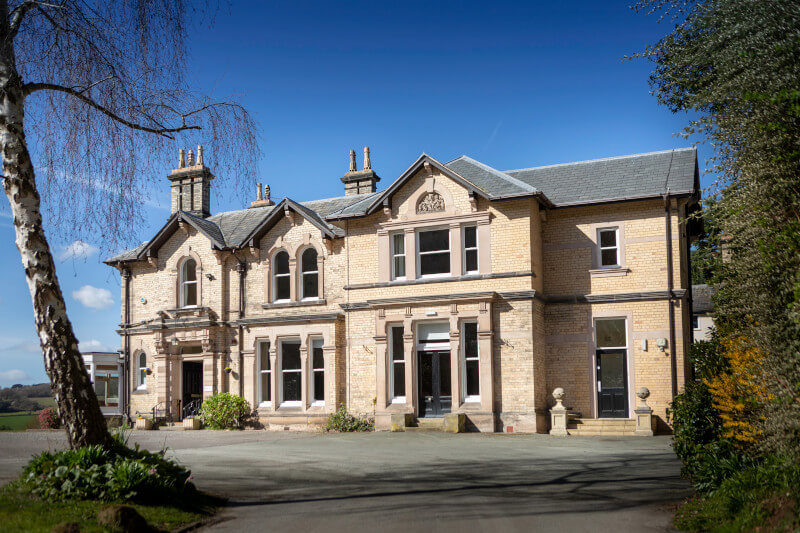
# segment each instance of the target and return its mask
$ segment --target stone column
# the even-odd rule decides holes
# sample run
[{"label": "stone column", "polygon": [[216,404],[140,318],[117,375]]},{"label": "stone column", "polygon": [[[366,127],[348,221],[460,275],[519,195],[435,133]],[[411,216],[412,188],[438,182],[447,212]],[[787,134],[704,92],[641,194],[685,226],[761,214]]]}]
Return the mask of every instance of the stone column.
[{"label": "stone column", "polygon": [[298,287],[298,282],[297,261],[295,257],[290,257],[289,261],[290,287],[290,301],[297,301],[299,292]]},{"label": "stone column", "polygon": [[653,436],[654,434],[652,428],[652,409],[647,405],[646,400],[649,397],[650,393],[649,389],[645,387],[640,387],[635,394],[640,399],[634,411],[636,419],[636,427],[634,435],[641,436]]},{"label": "stone column", "polygon": [[[243,368],[239,369],[239,379],[243,380],[243,392],[244,396],[251,404],[254,408],[258,408],[259,400],[257,396],[258,386],[258,379],[260,379],[260,375],[258,371],[257,350],[257,345],[253,351],[243,352]],[[247,372],[243,371],[246,367]]]},{"label": "stone column", "polygon": [[213,395],[215,386],[215,358],[213,354],[203,354],[203,380],[202,384],[203,386],[201,394],[204,400]]},{"label": "stone column", "polygon": [[309,378],[310,369],[309,360],[309,352],[308,337],[301,337],[300,355],[301,369],[301,406],[303,411],[306,411],[310,405],[310,398],[309,389],[310,391]]},{"label": "stone column", "polygon": [[482,301],[479,305],[478,328],[478,341],[479,363],[480,400],[481,410],[490,413],[494,411],[493,351],[493,332],[491,314],[491,303]]},{"label": "stone column", "polygon": [[551,435],[558,436],[565,436],[569,435],[567,428],[567,409],[561,404],[565,395],[564,389],[559,387],[554,390],[552,394],[556,401],[556,405],[550,410],[551,416],[551,428],[549,432]]},{"label": "stone column", "polygon": [[377,385],[376,396],[377,397],[376,406],[379,411],[385,410],[388,406],[391,399],[388,396],[389,385],[388,380],[389,373],[388,368],[391,363],[388,358],[388,347],[386,330],[382,334],[380,333],[375,336],[376,366]]},{"label": "stone column", "polygon": [[450,350],[451,380],[452,409],[456,409],[461,407],[463,402],[462,385],[461,362],[460,341],[460,329],[457,315],[450,317]]},{"label": "stone column", "polygon": [[406,407],[416,415],[418,408],[418,391],[416,378],[417,374],[416,363],[414,360],[416,352],[414,344],[414,338],[411,320],[404,320],[404,326],[403,343],[404,351],[406,388],[405,392],[406,402]]},{"label": "stone column", "polygon": [[270,411],[274,412],[277,408],[279,403],[279,395],[278,391],[279,379],[279,373],[277,351],[277,342],[275,339],[271,339],[269,351],[271,374],[270,373],[271,389],[271,404]]},{"label": "stone column", "polygon": [[327,346],[326,344],[323,349],[325,376],[325,412],[333,412],[337,409],[336,400],[336,372],[335,363],[336,349],[335,345]]}]

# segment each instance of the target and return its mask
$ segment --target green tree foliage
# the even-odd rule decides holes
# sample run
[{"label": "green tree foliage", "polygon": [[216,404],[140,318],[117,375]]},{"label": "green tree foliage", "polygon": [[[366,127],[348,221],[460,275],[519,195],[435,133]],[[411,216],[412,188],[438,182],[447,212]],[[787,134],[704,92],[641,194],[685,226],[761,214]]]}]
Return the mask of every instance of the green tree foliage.
[{"label": "green tree foliage", "polygon": [[711,228],[701,253],[714,274],[711,283],[716,287],[715,312],[718,330],[722,340],[741,336],[765,354],[762,376],[770,400],[763,405],[761,451],[776,453],[800,464],[800,3],[795,0],[754,1],[750,0],[647,0],[636,6],[640,10],[660,11],[676,23],[673,31],[642,54],[656,64],[650,82],[659,101],[674,112],[689,112],[696,117],[685,130],[686,135],[697,134],[714,145],[716,153],[712,169],[719,177],[703,216]]}]

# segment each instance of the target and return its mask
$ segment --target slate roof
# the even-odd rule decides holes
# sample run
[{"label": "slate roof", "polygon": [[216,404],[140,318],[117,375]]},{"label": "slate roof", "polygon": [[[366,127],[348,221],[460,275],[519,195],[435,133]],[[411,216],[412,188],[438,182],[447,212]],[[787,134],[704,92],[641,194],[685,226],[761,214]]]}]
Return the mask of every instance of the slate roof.
[{"label": "slate roof", "polygon": [[[343,230],[329,222],[338,219],[363,216],[378,208],[382,196],[390,196],[425,160],[490,200],[527,196],[537,196],[549,207],[561,207],[659,196],[669,189],[672,194],[693,194],[699,189],[695,148],[688,148],[521,169],[500,171],[467,156],[461,156],[443,165],[425,153],[385,191],[295,203],[287,198],[282,201],[333,236],[343,236]],[[224,247],[233,248],[242,246],[270,216],[276,206],[271,206],[218,213],[206,219],[182,212],[195,226]],[[145,242],[135,248],[108,259],[107,263],[135,260],[149,243]]]},{"label": "slate roof", "polygon": [[504,171],[509,175],[541,190],[557,206],[565,206],[658,196],[668,189],[674,194],[695,192],[699,185],[696,181],[696,149],[687,148],[563,164]]},{"label": "slate roof", "polygon": [[713,296],[717,290],[705,284],[699,284],[697,285],[692,285],[692,312],[695,314],[707,314],[713,311]]}]

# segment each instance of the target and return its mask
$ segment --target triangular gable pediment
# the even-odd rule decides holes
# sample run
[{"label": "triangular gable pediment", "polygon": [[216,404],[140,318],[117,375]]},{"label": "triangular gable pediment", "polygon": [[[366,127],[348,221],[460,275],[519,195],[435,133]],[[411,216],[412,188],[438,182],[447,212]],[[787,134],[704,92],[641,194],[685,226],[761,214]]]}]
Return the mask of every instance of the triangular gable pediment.
[{"label": "triangular gable pediment", "polygon": [[222,249],[226,248],[222,234],[218,227],[214,223],[182,211],[176,211],[154,237],[147,244],[137,255],[137,259],[146,259],[150,257],[157,257],[159,248],[181,227],[181,224],[187,224],[191,226],[201,234],[207,237],[214,249]]},{"label": "triangular gable pediment", "polygon": [[343,236],[343,232],[338,228],[327,223],[314,211],[288,198],[283,198],[272,210],[268,216],[257,226],[250,233],[238,246],[250,246],[257,247],[260,240],[269,230],[277,224],[280,219],[295,213],[302,217],[322,232],[323,237],[332,239]]},{"label": "triangular gable pediment", "polygon": [[414,176],[420,171],[431,170],[436,170],[451,179],[465,188],[471,196],[474,194],[490,200],[490,195],[462,176],[448,168],[443,164],[434,158],[424,153],[381,194],[370,203],[366,210],[367,215],[372,213],[381,208],[385,203],[387,206],[391,198],[398,191]]}]

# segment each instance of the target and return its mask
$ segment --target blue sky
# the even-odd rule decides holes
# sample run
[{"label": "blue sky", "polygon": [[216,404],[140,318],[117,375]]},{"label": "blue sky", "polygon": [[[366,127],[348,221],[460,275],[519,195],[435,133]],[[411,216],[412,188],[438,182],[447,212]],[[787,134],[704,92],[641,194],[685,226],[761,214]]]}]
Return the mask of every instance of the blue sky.
[{"label": "blue sky", "polygon": [[[219,95],[235,94],[250,109],[261,130],[264,160],[254,161],[263,182],[270,184],[274,197],[289,196],[298,201],[342,195],[340,176],[347,172],[348,150],[371,146],[373,166],[385,187],[424,151],[444,162],[464,153],[502,170],[690,146],[690,142],[676,136],[688,119],[658,106],[647,84],[651,63],[621,59],[668,34],[670,25],[633,12],[626,1],[601,2],[415,2],[375,3],[239,2],[217,14],[213,26],[204,23],[192,30],[191,55],[187,60],[191,80],[199,89]],[[101,243],[50,242],[58,260],[57,269],[75,331],[85,349],[118,349],[119,277],[115,270],[102,264],[97,250]],[[6,203],[0,209],[0,274],[6,282],[0,296],[0,386],[46,381],[33,321],[30,298],[15,243]],[[151,237],[169,214],[167,180],[153,195],[161,207],[148,207],[149,220],[140,228],[133,228],[139,241]],[[241,208],[238,191],[214,189],[213,211]],[[701,170],[710,154],[708,147],[700,147]],[[175,164],[164,160],[164,175]],[[205,157],[213,170],[213,153]]]}]

